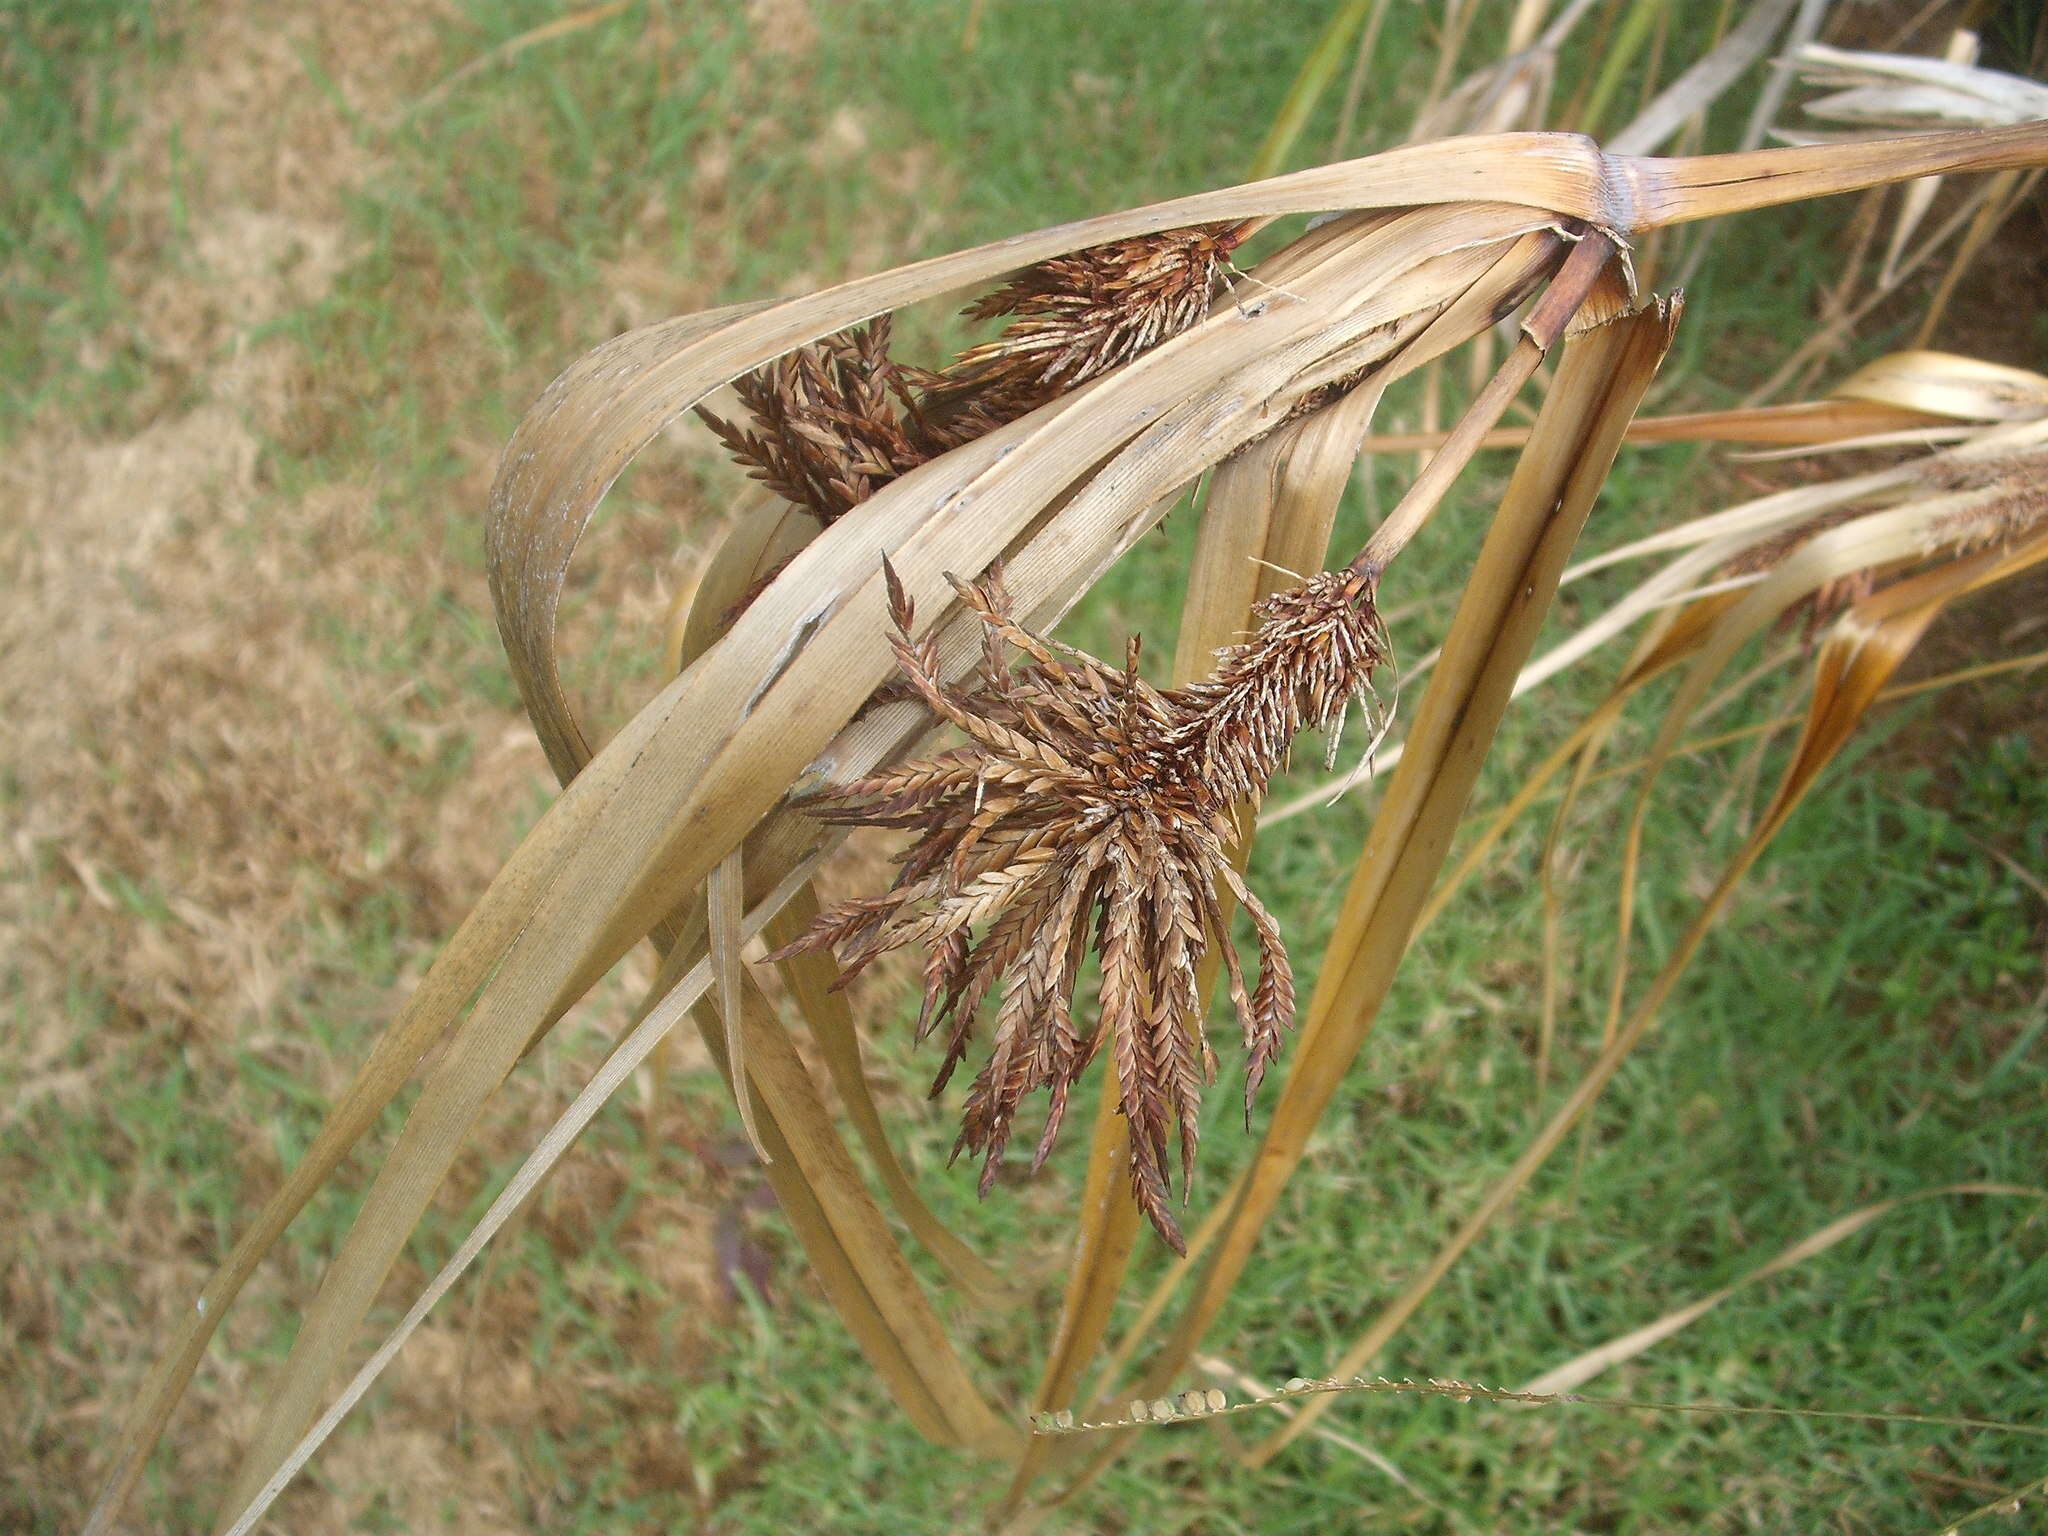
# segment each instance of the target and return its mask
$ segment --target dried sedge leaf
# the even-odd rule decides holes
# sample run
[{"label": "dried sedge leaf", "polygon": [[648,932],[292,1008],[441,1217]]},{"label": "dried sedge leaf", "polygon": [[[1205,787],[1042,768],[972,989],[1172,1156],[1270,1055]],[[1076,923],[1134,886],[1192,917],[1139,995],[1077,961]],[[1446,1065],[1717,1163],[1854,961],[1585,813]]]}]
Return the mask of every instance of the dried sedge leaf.
[{"label": "dried sedge leaf", "polygon": [[[1278,926],[1231,866],[1238,802],[1259,800],[1298,732],[1335,723],[1388,655],[1368,579],[1350,569],[1318,575],[1259,604],[1251,637],[1220,652],[1211,679],[1160,691],[1139,676],[1135,644],[1122,669],[1041,639],[1010,619],[997,578],[955,587],[993,642],[971,687],[946,683],[933,639],[914,637],[912,605],[889,571],[897,658],[912,691],[968,737],[968,744],[812,798],[809,808],[829,823],[907,828],[917,835],[887,896],[855,898],[824,913],[780,954],[836,949],[847,978],[885,952],[915,944],[927,952],[919,1034],[948,1025],[948,1046],[932,1092],[940,1091],[972,1042],[976,1012],[1000,975],[1007,983],[985,1063],[968,1094],[957,1148],[982,1156],[981,1192],[995,1182],[1022,1099],[1044,1088],[1050,1105],[1033,1161],[1041,1164],[1056,1138],[1072,1086],[1105,1045],[1113,1057],[1120,1107],[1130,1127],[1132,1193],[1163,1238],[1179,1251],[1185,1247],[1170,1208],[1169,1142],[1177,1135],[1183,1191],[1194,1170],[1200,1095],[1215,1066],[1200,1016],[1197,969],[1212,943],[1224,951],[1246,1045],[1247,1105],[1294,1017],[1295,985]],[[1260,976],[1248,990],[1222,914],[1221,890],[1246,907],[1257,937]],[[1073,995],[1082,960],[1091,944],[1102,960],[1094,1028],[1076,1026]]]}]

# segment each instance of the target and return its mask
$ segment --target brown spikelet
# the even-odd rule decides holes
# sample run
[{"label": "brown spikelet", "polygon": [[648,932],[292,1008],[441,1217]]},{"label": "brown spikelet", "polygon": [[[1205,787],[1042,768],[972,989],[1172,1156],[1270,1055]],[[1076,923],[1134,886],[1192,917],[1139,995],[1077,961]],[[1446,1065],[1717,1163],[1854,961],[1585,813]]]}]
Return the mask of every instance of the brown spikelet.
[{"label": "brown spikelet", "polygon": [[1229,257],[1251,232],[1250,223],[1221,223],[1143,235],[1083,250],[1030,267],[962,312],[972,320],[1014,317],[997,338],[968,350],[933,384],[928,405],[939,432],[962,443],[1026,414],[1076,386],[1125,363],[1195,324],[1206,314]]},{"label": "brown spikelet", "polygon": [[2009,547],[2048,521],[2048,451],[2036,447],[1992,453],[1971,454],[1959,453],[1932,456],[1920,469],[1920,480],[1937,491],[1979,494],[1936,521],[1928,536],[1929,545],[1962,554],[1993,547]]},{"label": "brown spikelet", "polygon": [[[1867,515],[1868,507],[1833,508],[1757,542],[1726,563],[1724,573],[1729,576],[1750,576],[1769,572],[1815,537]],[[1797,618],[1803,626],[1805,642],[1810,645],[1825,622],[1853,604],[1869,596],[1874,588],[1874,571],[1854,571],[1817,589],[1806,601],[1786,613],[1780,622],[1789,622]]]},{"label": "brown spikelet", "polygon": [[891,481],[940,452],[924,419],[913,387],[923,377],[889,359],[890,316],[884,315],[865,326],[799,348],[735,382],[735,391],[751,417],[751,428],[738,427],[700,408],[697,413],[753,478],[828,525]]},{"label": "brown spikelet", "polygon": [[[1963,556],[1985,549],[2009,547],[2048,521],[2048,451],[2027,445],[2015,447],[1978,444],[1966,448],[1929,454],[1912,467],[1912,478],[1866,500],[1827,509],[1751,544],[1723,565],[1724,575],[1738,577],[1769,573],[1814,538],[1883,509],[1932,496],[1942,498],[1942,511],[1926,520],[1922,542],[1924,555]],[[1809,643],[1824,623],[1874,592],[1880,574],[1875,568],[1852,571],[1818,588],[1787,616],[1802,615]]]},{"label": "brown spikelet", "polygon": [[749,424],[736,425],[700,408],[697,413],[750,476],[828,525],[902,474],[1019,417],[1192,326],[1204,316],[1229,255],[1249,233],[1250,224],[1220,224],[1163,232],[1094,247],[1026,269],[1004,286],[967,307],[970,319],[1014,318],[996,339],[971,349],[942,373],[910,367],[890,358],[890,316],[801,347],[734,383]]},{"label": "brown spikelet", "polygon": [[[1128,1127],[1133,1195],[1169,1245],[1184,1247],[1171,1207],[1170,1141],[1177,1133],[1182,1189],[1193,1176],[1200,1095],[1215,1066],[1201,1020],[1198,966],[1211,945],[1220,945],[1245,1040],[1247,1106],[1294,1016],[1294,984],[1278,926],[1231,865],[1238,802],[1258,800],[1300,730],[1334,724],[1388,656],[1369,581],[1350,569],[1317,576],[1260,604],[1248,639],[1221,652],[1211,680],[1161,691],[1138,675],[1135,648],[1120,669],[1026,631],[1007,614],[998,575],[955,588],[990,640],[971,685],[947,683],[933,639],[914,636],[914,612],[893,571],[887,569],[897,657],[911,692],[966,735],[967,743],[813,798],[809,809],[831,823],[903,827],[915,832],[890,893],[843,903],[822,915],[779,955],[834,949],[848,978],[883,952],[915,944],[927,952],[919,1033],[949,1027],[935,1095],[966,1053],[981,1003],[1004,981],[988,1057],[967,1096],[957,1150],[981,1155],[984,1194],[997,1176],[1022,1099],[1045,1088],[1050,1106],[1032,1163],[1040,1164],[1056,1140],[1074,1082],[1106,1045]],[[1244,907],[1258,944],[1259,979],[1249,988],[1224,918],[1226,895]],[[1076,1024],[1073,989],[1091,944],[1102,961],[1094,1027]]]}]

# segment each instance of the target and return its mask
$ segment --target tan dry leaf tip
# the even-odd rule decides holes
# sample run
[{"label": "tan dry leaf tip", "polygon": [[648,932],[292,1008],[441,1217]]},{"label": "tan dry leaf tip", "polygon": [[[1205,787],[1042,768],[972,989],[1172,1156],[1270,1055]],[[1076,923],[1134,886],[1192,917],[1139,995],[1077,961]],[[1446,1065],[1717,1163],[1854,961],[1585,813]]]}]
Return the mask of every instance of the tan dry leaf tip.
[{"label": "tan dry leaf tip", "polygon": [[1804,109],[1811,116],[1861,129],[1915,129],[2012,125],[2048,117],[2048,86],[2028,78],[1956,61],[1884,53],[1847,51],[1819,44],[1805,44],[1794,57],[1800,77],[1810,85],[1842,87],[1836,93],[1807,102]]},{"label": "tan dry leaf tip", "polygon": [[[1210,679],[1162,691],[1138,674],[1135,645],[1122,668],[1032,634],[1009,615],[998,575],[955,587],[990,641],[970,685],[947,683],[934,639],[914,635],[914,608],[889,572],[895,653],[911,692],[967,737],[964,744],[807,798],[811,813],[836,824],[894,827],[915,833],[889,893],[839,903],[777,955],[835,949],[845,981],[885,952],[915,944],[927,954],[918,1035],[947,1026],[947,1045],[931,1091],[941,1092],[970,1046],[979,1011],[1002,982],[987,1059],[968,1094],[956,1150],[982,1156],[981,1192],[993,1187],[1021,1099],[1042,1087],[1050,1103],[1031,1167],[1040,1167],[1054,1144],[1073,1085],[1106,1045],[1129,1132],[1132,1193],[1166,1242],[1185,1251],[1170,1205],[1169,1140],[1177,1135],[1182,1192],[1193,1177],[1200,1100],[1212,1058],[1202,1023],[1198,965],[1218,945],[1245,1040],[1247,1107],[1295,1015],[1295,985],[1278,926],[1232,865],[1239,802],[1257,802],[1299,731],[1333,724],[1353,699],[1369,699],[1372,674],[1388,655],[1369,580],[1348,569],[1317,575],[1260,603],[1248,638],[1221,651]],[[1256,936],[1260,976],[1251,986],[1229,936],[1223,893],[1242,904]],[[1102,970],[1093,1022],[1076,1021],[1073,990],[1091,946]]]}]

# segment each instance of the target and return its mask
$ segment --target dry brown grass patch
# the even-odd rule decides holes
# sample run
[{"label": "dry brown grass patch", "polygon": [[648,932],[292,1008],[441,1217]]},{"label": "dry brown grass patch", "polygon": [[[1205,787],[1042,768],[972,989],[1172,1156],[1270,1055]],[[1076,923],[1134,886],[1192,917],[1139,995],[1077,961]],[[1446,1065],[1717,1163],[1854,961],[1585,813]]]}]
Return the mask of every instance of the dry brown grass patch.
[{"label": "dry brown grass patch", "polygon": [[[107,1107],[128,1082],[188,1072],[249,1191],[275,1184],[280,1141],[271,1115],[237,1106],[245,1059],[331,1095],[345,1079],[351,1046],[469,906],[551,783],[525,720],[475,685],[503,672],[480,571],[441,542],[446,505],[483,506],[502,425],[479,416],[477,381],[512,374],[511,397],[537,389],[559,348],[508,366],[469,295],[446,287],[429,246],[400,250],[402,332],[424,357],[420,396],[467,464],[430,504],[394,501],[394,476],[367,459],[365,420],[385,402],[346,354],[313,356],[293,335],[252,333],[328,296],[363,252],[347,204],[387,167],[390,151],[372,131],[437,77],[444,6],[420,2],[369,14],[322,0],[282,16],[250,3],[176,10],[177,61],[127,89],[137,127],[95,191],[122,188],[112,271],[136,318],[96,347],[140,356],[145,381],[114,417],[132,430],[102,441],[54,419],[29,425],[0,467],[0,564],[10,600],[0,607],[0,704],[11,724],[0,761],[22,815],[8,830],[10,878],[0,882],[0,946],[23,1018],[1,1130],[56,1111],[93,1127],[128,1194],[72,1213],[28,1209],[19,1198],[41,1165],[0,1166],[9,1257],[0,1261],[0,1464],[36,1472],[0,1499],[0,1526],[76,1521],[148,1344],[188,1309],[222,1241],[205,1210],[172,1200]],[[380,1425],[336,1447],[345,1500],[312,1488],[289,1495],[282,1516],[295,1530],[345,1530],[377,1508],[405,1529],[514,1530],[554,1494],[520,1479],[504,1446],[536,1432],[605,1456],[607,1422],[638,1417],[626,1488],[660,1492],[699,1481],[680,1438],[636,1387],[578,1367],[537,1391],[528,1359],[538,1298],[509,1272],[490,1286],[474,1344],[462,1308],[401,1377]],[[718,522],[703,467],[717,449],[693,423],[638,467],[600,534],[612,557],[591,564],[565,622],[597,719],[623,719],[647,692],[663,619],[694,547]],[[665,1297],[602,1295],[602,1274],[575,1280],[622,1346],[687,1368],[731,1298],[715,1229],[725,1209],[753,1243],[746,1203],[759,1174],[675,1158],[612,1236]],[[674,258],[686,187],[655,193],[612,260],[634,282],[569,294],[535,276],[531,299],[548,332],[573,348],[637,318],[702,304],[782,214],[752,201],[741,231],[691,206],[692,267]],[[252,1433],[252,1357],[268,1353],[286,1292],[308,1281],[288,1256],[256,1286],[173,1427],[182,1479],[203,1492],[226,1476],[225,1447]],[[848,266],[886,263],[944,214],[912,155],[876,200]],[[466,1171],[479,1175],[531,1144],[560,1084],[542,1080],[490,1119]],[[569,1172],[534,1217],[573,1247],[626,1196]],[[342,465],[346,481],[286,492],[272,464]],[[459,1396],[477,1433],[453,1449],[425,1432]],[[78,982],[104,999],[114,1028],[82,1040]],[[364,943],[390,943],[399,973],[366,973]],[[702,1138],[666,1106],[660,1134]],[[600,1014],[647,975],[632,962]],[[332,81],[346,108],[308,80],[308,58]]]}]

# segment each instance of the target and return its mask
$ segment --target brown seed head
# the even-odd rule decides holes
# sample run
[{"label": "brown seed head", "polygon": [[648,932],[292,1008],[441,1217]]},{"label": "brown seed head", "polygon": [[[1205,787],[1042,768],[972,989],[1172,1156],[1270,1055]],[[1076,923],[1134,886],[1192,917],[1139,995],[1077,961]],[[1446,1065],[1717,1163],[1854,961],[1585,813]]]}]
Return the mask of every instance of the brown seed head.
[{"label": "brown seed head", "polygon": [[[1133,1193],[1166,1242],[1184,1247],[1170,1208],[1169,1136],[1177,1132],[1183,1188],[1193,1173],[1200,1095],[1215,1066],[1201,1020],[1198,965],[1213,943],[1219,947],[1245,1038],[1247,1106],[1294,1013],[1294,983],[1278,927],[1231,864],[1239,801],[1257,801],[1300,729],[1335,723],[1387,654],[1368,584],[1352,571],[1321,574],[1260,604],[1251,636],[1221,653],[1214,678],[1177,690],[1156,690],[1137,673],[1135,646],[1122,669],[1031,634],[1009,617],[998,576],[956,589],[992,641],[971,687],[947,684],[933,639],[913,637],[911,605],[890,571],[896,654],[911,691],[967,736],[966,744],[814,798],[812,812],[831,823],[900,827],[916,833],[890,893],[835,906],[781,953],[836,948],[846,980],[884,952],[916,943],[928,953],[919,1034],[947,1026],[947,1050],[932,1091],[938,1093],[968,1049],[980,1006],[1005,981],[987,1060],[969,1092],[957,1147],[983,1156],[982,1192],[993,1184],[1022,1097],[1044,1087],[1050,1103],[1032,1166],[1041,1164],[1054,1142],[1074,1083],[1105,1044],[1111,1049],[1120,1107],[1129,1125]],[[1260,972],[1252,988],[1228,935],[1227,900],[1243,905],[1256,935]],[[1076,1021],[1072,993],[1089,947],[1101,958],[1095,1021]]]},{"label": "brown seed head", "polygon": [[698,414],[754,479],[828,525],[896,478],[939,454],[974,440],[1185,330],[1203,317],[1228,257],[1251,230],[1248,224],[1215,224],[1170,231],[1105,244],[1027,268],[1003,287],[966,307],[969,318],[1016,317],[995,340],[969,350],[948,369],[938,373],[898,363],[889,356],[890,316],[796,349],[734,384],[751,424],[742,428],[700,408]]},{"label": "brown seed head", "polygon": [[922,414],[914,388],[924,376],[889,359],[890,318],[884,315],[862,328],[801,347],[736,382],[735,391],[751,417],[751,429],[734,425],[700,408],[698,414],[741,465],[778,495],[829,524],[894,479],[941,452]]}]

